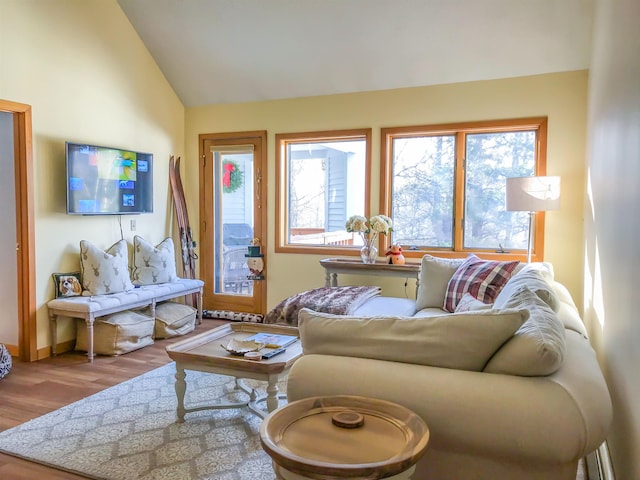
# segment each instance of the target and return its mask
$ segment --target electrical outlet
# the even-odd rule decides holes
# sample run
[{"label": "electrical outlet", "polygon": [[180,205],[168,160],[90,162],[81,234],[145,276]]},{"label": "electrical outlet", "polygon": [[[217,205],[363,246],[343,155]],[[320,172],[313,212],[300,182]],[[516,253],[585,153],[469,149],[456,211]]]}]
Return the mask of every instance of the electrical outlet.
[{"label": "electrical outlet", "polygon": [[136,220],[132,219],[131,221],[130,219],[130,229],[131,231],[135,231],[136,229]]}]

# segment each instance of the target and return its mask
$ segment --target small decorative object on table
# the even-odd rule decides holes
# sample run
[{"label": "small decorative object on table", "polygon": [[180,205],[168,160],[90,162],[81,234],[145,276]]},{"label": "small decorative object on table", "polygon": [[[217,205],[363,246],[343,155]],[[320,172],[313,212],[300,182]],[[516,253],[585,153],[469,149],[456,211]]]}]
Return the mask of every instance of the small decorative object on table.
[{"label": "small decorative object on table", "polygon": [[368,264],[375,263],[378,255],[378,250],[376,246],[377,239],[379,234],[385,235],[393,230],[391,218],[384,215],[378,215],[368,218],[358,215],[353,215],[346,222],[345,227],[348,232],[356,232],[360,234],[363,240],[363,246],[361,250],[361,256],[363,263]]},{"label": "small decorative object on table", "polygon": [[222,347],[230,353],[234,355],[244,355],[245,353],[257,351],[261,349],[264,345],[263,343],[259,343],[252,340],[240,340],[232,338],[229,341],[227,345],[221,344]]},{"label": "small decorative object on table", "polygon": [[405,258],[402,252],[402,248],[399,244],[394,244],[390,246],[385,255],[389,257],[388,263],[396,265],[405,265]]},{"label": "small decorative object on table", "polygon": [[56,273],[52,274],[55,292],[55,298],[60,298],[78,296],[82,295],[82,288],[80,272],[74,272],[70,273]]},{"label": "small decorative object on table", "polygon": [[264,276],[263,272],[264,268],[264,256],[261,252],[260,241],[257,237],[252,240],[252,245],[248,247],[248,253],[244,255],[247,259],[247,265],[251,273],[251,274],[246,277],[250,280],[264,280]]}]

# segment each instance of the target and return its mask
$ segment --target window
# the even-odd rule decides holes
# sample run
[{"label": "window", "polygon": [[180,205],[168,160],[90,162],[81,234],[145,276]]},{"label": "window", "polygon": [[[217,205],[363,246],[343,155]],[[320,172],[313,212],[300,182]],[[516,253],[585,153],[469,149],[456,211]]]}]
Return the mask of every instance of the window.
[{"label": "window", "polygon": [[371,154],[371,129],[334,131],[285,134],[276,134],[276,147],[277,175],[276,194],[278,214],[276,220],[276,251],[294,253],[326,253],[330,250],[338,253],[351,252],[359,239],[353,234],[346,231],[345,222],[353,214],[368,215],[370,158]]},{"label": "window", "polygon": [[[506,178],[546,174],[546,118],[534,118],[432,126],[387,128],[382,130],[382,171],[381,198],[382,212],[392,218],[394,230],[390,241],[401,244],[408,256],[420,256],[427,252],[447,256],[463,256],[471,252],[478,252],[490,257],[497,253],[501,258],[524,255],[527,249],[529,217],[528,212],[509,212],[505,210],[505,190]],[[543,214],[538,213],[534,229],[534,259],[541,260],[543,251]]]}]

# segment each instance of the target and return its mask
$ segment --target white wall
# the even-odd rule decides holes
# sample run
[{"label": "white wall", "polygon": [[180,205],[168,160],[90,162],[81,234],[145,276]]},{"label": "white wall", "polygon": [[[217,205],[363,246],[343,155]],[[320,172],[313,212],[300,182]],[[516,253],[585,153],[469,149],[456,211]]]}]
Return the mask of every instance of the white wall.
[{"label": "white wall", "polygon": [[637,209],[640,202],[640,7],[638,0],[599,0],[597,10],[589,93],[589,143],[587,191],[585,206],[585,319],[605,374],[614,405],[613,429],[608,441],[617,480],[640,479],[640,323],[638,304],[638,270],[640,266],[640,216]]},{"label": "white wall", "polygon": [[13,114],[5,112],[0,112],[0,172],[0,203],[3,207],[3,224],[0,230],[0,262],[2,274],[0,278],[0,304],[2,308],[0,312],[0,343],[18,346],[17,266],[16,248],[15,197],[13,123]]},{"label": "white wall", "polygon": [[[171,154],[184,155],[184,108],[115,0],[0,0],[2,16],[0,70],[0,98],[32,105],[34,180],[35,251],[37,319],[37,345],[41,356],[46,354],[50,339],[46,302],[53,297],[52,273],[79,270],[79,241],[84,238],[105,249],[122,237],[117,216],[103,217],[68,216],[65,212],[65,140],[124,148],[154,153],[154,214],[122,217],[122,236],[131,243],[135,233],[156,244],[169,234],[171,213],[168,192],[168,161]],[[59,341],[66,341],[76,337],[72,321],[62,321],[59,330]],[[134,233],[129,228],[132,217],[136,219],[137,227]]]}]

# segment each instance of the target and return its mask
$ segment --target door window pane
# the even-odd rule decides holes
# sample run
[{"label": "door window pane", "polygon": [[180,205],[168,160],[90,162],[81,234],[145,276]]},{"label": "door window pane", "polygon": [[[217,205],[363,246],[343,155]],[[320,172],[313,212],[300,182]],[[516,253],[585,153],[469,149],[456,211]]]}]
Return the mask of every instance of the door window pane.
[{"label": "door window pane", "polygon": [[223,151],[214,151],[215,173],[215,184],[214,217],[216,225],[214,242],[215,258],[215,279],[214,293],[253,296],[253,281],[246,278],[250,273],[245,255],[254,236],[253,227],[254,210],[253,193],[253,151],[241,151],[227,152]]}]

